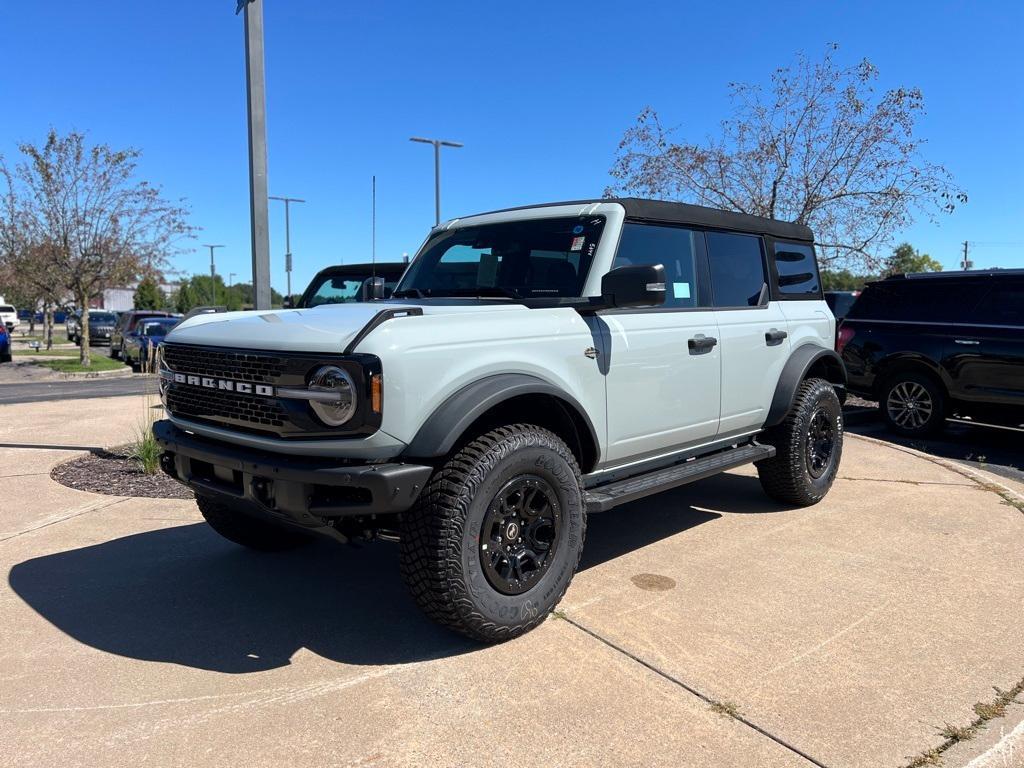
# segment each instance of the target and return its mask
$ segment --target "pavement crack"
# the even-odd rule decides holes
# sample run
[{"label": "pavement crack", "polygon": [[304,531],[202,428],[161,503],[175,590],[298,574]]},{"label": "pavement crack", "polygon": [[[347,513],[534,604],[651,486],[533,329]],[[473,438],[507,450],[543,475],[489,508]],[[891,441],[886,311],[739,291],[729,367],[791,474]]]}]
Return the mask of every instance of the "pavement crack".
[{"label": "pavement crack", "polygon": [[704,693],[628,650],[609,640],[570,617],[560,610],[556,618],[565,621],[577,629],[611,649],[623,655],[669,682],[679,687],[708,704],[713,710],[736,720],[819,768],[829,768],[825,764],[756,723],[741,713],[735,705],[721,702]]},{"label": "pavement crack", "polygon": [[6,536],[0,537],[0,543],[4,543],[20,536],[40,530],[81,516],[96,511],[102,510],[127,501],[128,497],[121,497],[104,503],[94,504],[70,514],[40,524],[14,533]]}]

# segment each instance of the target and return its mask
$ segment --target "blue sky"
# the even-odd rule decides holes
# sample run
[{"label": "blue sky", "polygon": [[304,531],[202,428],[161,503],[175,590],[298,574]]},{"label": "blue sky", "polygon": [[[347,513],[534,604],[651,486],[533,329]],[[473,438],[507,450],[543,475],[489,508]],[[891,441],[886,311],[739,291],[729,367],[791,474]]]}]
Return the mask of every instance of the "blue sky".
[{"label": "blue sky", "polygon": [[[727,109],[727,82],[763,80],[800,50],[817,57],[828,42],[839,42],[841,63],[869,57],[881,70],[881,86],[916,85],[924,90],[928,114],[919,122],[929,158],[946,165],[970,196],[970,203],[937,226],[921,220],[904,237],[951,268],[957,264],[961,240],[971,240],[976,266],[1024,266],[1024,87],[1024,61],[1020,49],[1024,7],[1018,2],[702,3],[654,2],[381,2],[365,3],[265,0],[270,193],[307,198],[292,210],[293,290],[326,263],[366,261],[370,254],[370,177],[377,175],[377,256],[388,260],[416,250],[433,221],[432,150],[407,140],[414,134],[461,140],[466,148],[446,151],[443,163],[443,217],[532,202],[599,196],[605,188],[618,140],[646,104],[695,139],[714,131]],[[175,262],[184,273],[208,271],[203,242],[227,244],[218,254],[218,271],[241,281],[250,277],[243,29],[232,0],[11,2],[0,3],[0,50],[7,65],[0,77],[0,151],[11,158],[20,140],[41,140],[48,128],[86,130],[93,140],[143,149],[142,172],[170,196],[187,198],[200,235]],[[284,290],[284,209],[271,204],[273,285]]]}]

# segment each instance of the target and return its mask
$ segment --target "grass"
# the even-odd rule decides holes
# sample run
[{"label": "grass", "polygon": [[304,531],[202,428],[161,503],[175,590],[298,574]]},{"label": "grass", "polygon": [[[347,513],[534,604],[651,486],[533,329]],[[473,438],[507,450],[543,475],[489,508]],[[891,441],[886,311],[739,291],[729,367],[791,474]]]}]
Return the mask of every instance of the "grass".
[{"label": "grass", "polygon": [[78,349],[53,349],[49,350],[43,349],[36,350],[29,348],[24,349],[14,349],[14,357],[23,356],[41,356],[64,357],[79,357],[80,353]]},{"label": "grass", "polygon": [[137,430],[137,438],[132,445],[131,456],[139,465],[146,475],[155,475],[159,469],[159,462],[162,450],[159,444],[155,439],[151,425]]},{"label": "grass", "polygon": [[110,371],[123,369],[124,365],[121,361],[108,358],[110,357],[93,355],[91,359],[91,366],[86,367],[81,365],[77,356],[72,358],[56,358],[52,360],[46,360],[34,361],[33,364],[64,373],[76,373]]},{"label": "grass", "polygon": [[[38,341],[45,345],[45,338],[42,333],[26,334],[22,334],[17,329],[11,337],[13,341]],[[52,338],[53,344],[65,344],[71,342],[64,333],[59,334],[54,333]]]},{"label": "grass", "polygon": [[738,716],[739,710],[738,705],[730,701],[716,701],[711,704],[712,711],[723,716],[734,717]]},{"label": "grass", "polygon": [[992,701],[976,703],[973,708],[976,718],[967,726],[955,726],[947,723],[939,732],[945,741],[937,747],[924,751],[911,759],[905,768],[918,768],[931,765],[940,765],[943,753],[955,744],[972,739],[992,720],[1004,716],[1010,703],[1022,703],[1016,698],[1024,692],[1024,678],[1008,690],[994,688],[996,695]]}]

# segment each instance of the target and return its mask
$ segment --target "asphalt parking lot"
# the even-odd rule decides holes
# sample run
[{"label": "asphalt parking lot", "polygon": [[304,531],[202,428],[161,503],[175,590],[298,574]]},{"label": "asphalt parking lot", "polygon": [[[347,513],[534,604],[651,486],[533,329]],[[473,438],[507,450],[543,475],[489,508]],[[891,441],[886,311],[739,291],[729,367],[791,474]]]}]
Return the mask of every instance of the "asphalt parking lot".
[{"label": "asphalt parking lot", "polygon": [[[943,728],[970,724],[978,705],[1023,682],[1024,486],[961,464],[944,465],[914,452],[854,434],[848,439],[839,480],[824,502],[809,509],[786,509],[767,501],[750,471],[734,472],[591,518],[583,564],[557,615],[528,636],[501,646],[481,647],[449,634],[421,616],[400,584],[394,544],[344,548],[325,542],[285,555],[255,555],[232,546],[206,529],[192,501],[108,497],[66,489],[50,479],[49,469],[77,452],[53,447],[125,443],[147,406],[145,397],[124,397],[0,405],[0,660],[0,761],[4,766],[73,765],[425,765],[904,766],[944,743]],[[943,765],[992,768],[1021,764],[1024,753],[1024,706],[1012,704],[973,739],[944,750]]]}]

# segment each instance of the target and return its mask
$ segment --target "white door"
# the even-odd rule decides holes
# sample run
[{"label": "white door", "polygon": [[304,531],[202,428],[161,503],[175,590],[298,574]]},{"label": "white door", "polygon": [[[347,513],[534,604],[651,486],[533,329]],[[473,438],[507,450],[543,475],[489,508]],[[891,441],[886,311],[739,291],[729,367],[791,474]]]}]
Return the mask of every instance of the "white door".
[{"label": "white door", "polygon": [[667,299],[661,308],[606,311],[597,316],[605,324],[602,369],[606,377],[607,407],[607,451],[604,460],[609,464],[655,455],[713,439],[718,430],[721,375],[721,356],[715,312],[707,306],[707,287],[699,284],[699,260],[703,258],[703,233],[684,228],[626,223],[613,267],[661,263],[666,269]]},{"label": "white door", "polygon": [[720,437],[757,430],[766,418],[778,381],[791,349],[787,319],[778,302],[769,301],[767,270],[761,237],[734,233],[708,232],[706,236],[713,297],[719,329],[722,363]]}]

